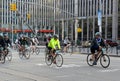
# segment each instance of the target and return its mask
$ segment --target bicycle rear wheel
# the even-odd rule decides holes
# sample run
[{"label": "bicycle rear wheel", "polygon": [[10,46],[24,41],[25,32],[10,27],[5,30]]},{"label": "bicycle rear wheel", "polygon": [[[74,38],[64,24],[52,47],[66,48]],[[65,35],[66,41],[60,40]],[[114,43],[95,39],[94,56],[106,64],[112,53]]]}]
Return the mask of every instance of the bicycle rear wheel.
[{"label": "bicycle rear wheel", "polygon": [[26,59],[29,59],[30,58],[30,54],[29,50],[25,50],[24,55]]},{"label": "bicycle rear wheel", "polygon": [[92,59],[92,54],[88,54],[87,59],[87,63],[89,66],[93,66],[93,62],[94,62]]},{"label": "bicycle rear wheel", "polygon": [[53,61],[52,62],[53,58],[52,55],[48,54],[46,54],[45,57],[45,61],[48,66],[50,66],[51,65]]},{"label": "bicycle rear wheel", "polygon": [[109,67],[110,63],[110,59],[108,55],[107,54],[103,54],[100,58],[100,63],[103,68],[105,68]]},{"label": "bicycle rear wheel", "polygon": [[56,65],[57,67],[61,67],[63,64],[63,58],[61,54],[57,54],[55,58]]}]

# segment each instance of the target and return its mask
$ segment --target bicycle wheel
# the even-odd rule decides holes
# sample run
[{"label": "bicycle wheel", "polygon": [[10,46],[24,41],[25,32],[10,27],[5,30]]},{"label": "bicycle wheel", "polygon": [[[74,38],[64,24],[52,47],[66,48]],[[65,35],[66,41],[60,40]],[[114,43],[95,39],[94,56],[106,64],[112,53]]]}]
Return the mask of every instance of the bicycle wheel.
[{"label": "bicycle wheel", "polygon": [[55,58],[56,64],[57,67],[61,67],[63,64],[63,58],[61,54],[57,54]]},{"label": "bicycle wheel", "polygon": [[33,54],[34,53],[32,48],[30,48],[29,51],[30,54]]},{"label": "bicycle wheel", "polygon": [[21,51],[19,51],[19,56],[21,60],[23,57],[23,52]]},{"label": "bicycle wheel", "polygon": [[50,66],[51,65],[53,61],[52,62],[53,58],[52,55],[48,54],[46,54],[45,57],[45,61],[48,66]]},{"label": "bicycle wheel", "polygon": [[40,49],[38,48],[36,48],[35,52],[37,56],[40,52]]},{"label": "bicycle wheel", "polygon": [[88,54],[87,57],[87,63],[89,66],[93,66],[93,62],[94,62],[92,59],[92,54]]},{"label": "bicycle wheel", "polygon": [[9,51],[7,55],[8,62],[9,61],[13,60],[12,59],[12,52]]},{"label": "bicycle wheel", "polygon": [[28,58],[29,60],[30,56],[29,50],[25,50],[24,55],[27,60]]},{"label": "bicycle wheel", "polygon": [[100,57],[100,63],[103,68],[105,68],[109,67],[110,63],[110,59],[108,55],[104,54]]},{"label": "bicycle wheel", "polygon": [[5,62],[5,56],[2,52],[1,57],[1,63],[4,64]]}]

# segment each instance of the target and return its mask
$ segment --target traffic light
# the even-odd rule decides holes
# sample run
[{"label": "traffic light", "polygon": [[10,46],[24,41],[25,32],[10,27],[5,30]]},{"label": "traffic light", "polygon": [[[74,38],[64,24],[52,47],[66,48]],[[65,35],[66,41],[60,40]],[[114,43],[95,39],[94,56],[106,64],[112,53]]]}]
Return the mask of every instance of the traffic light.
[{"label": "traffic light", "polygon": [[27,14],[27,18],[30,19],[31,15],[29,14]]},{"label": "traffic light", "polygon": [[11,3],[13,4],[10,4],[10,10],[12,11],[16,11],[17,9],[17,7],[15,3]]}]

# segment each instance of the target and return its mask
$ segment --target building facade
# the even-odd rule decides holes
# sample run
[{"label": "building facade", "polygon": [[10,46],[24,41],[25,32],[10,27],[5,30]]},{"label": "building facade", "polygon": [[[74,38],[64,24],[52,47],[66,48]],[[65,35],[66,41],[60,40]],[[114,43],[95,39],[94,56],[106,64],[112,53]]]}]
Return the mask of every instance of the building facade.
[{"label": "building facade", "polygon": [[[102,36],[106,39],[110,39],[117,40],[120,36],[120,18],[119,11],[120,13],[120,0],[59,0],[60,2],[59,8],[62,9],[61,12],[61,14],[59,14],[59,18],[55,17],[59,20],[57,20],[62,28],[64,26],[63,30],[65,33],[63,34],[67,36],[71,35],[70,38],[72,37],[72,39],[76,39],[75,36],[76,35],[77,35],[76,37],[81,40],[91,40],[94,36],[95,32],[97,32],[99,31],[98,18],[98,11],[101,10],[101,18]],[[83,30],[77,34],[75,30],[77,29],[76,27],[80,27]],[[63,22],[61,21],[63,18]],[[77,24],[77,26],[76,26],[76,22]],[[61,27],[56,27],[59,28]],[[77,18],[77,22],[76,21]],[[71,33],[70,31],[71,29]],[[65,11],[67,12],[64,12]]]},{"label": "building facade", "polygon": [[[2,21],[1,22],[1,32],[7,33],[7,34],[11,36],[14,35],[16,36],[20,34],[21,30],[25,29],[29,29],[28,28],[24,23],[25,20],[28,25],[29,23],[32,28],[35,26],[35,16],[33,16],[37,14],[36,10],[36,6],[31,4],[28,4],[28,2],[32,3],[36,3],[36,0],[1,0],[1,6],[0,6],[1,8],[0,17]],[[15,3],[17,8],[15,11],[13,11],[10,9],[10,5],[12,4]],[[31,19],[29,19],[27,18],[27,14],[31,14]],[[5,30],[10,30],[8,31]]]},{"label": "building facade", "polygon": [[[95,32],[99,31],[100,26],[98,24],[98,12],[100,9],[101,13],[101,20],[102,36],[107,39],[109,38],[114,40],[118,40],[116,39],[120,38],[120,0],[1,0],[1,6],[0,17],[2,21],[0,22],[1,26],[1,28],[22,29],[28,29],[28,28],[24,23],[22,20],[25,20],[28,25],[33,29],[38,31],[39,30],[54,30],[54,34],[59,34],[60,39],[63,40],[66,36],[70,38],[75,41],[79,39],[80,40],[91,40],[94,36]],[[13,3],[13,2],[17,4],[17,11],[10,11],[9,6],[10,8],[9,4]],[[18,17],[17,15],[18,11],[21,16],[22,17]],[[30,14],[30,18],[27,18],[26,14]],[[80,29],[80,31],[79,32],[76,30]],[[42,35],[44,34],[39,34]]]}]

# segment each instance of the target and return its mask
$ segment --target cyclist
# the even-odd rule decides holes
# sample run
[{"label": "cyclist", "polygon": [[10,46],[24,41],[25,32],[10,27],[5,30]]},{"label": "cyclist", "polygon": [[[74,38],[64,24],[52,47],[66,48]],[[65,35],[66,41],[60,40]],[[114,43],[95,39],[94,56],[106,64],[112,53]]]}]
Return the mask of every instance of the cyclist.
[{"label": "cyclist", "polygon": [[50,33],[49,36],[47,38],[46,44],[46,48],[48,48],[48,44],[50,41],[52,37],[52,35]]},{"label": "cyclist", "polygon": [[17,41],[19,41],[20,49],[18,50],[23,51],[28,44],[29,44],[25,36],[21,36],[19,40]]},{"label": "cyclist", "polygon": [[11,48],[12,46],[11,42],[8,36],[6,35],[4,35],[4,40],[7,48],[10,44]]},{"label": "cyclist", "polygon": [[38,39],[36,37],[32,37],[34,38],[31,38],[31,47],[33,52],[34,54],[34,52],[36,48],[36,47],[39,43]]},{"label": "cyclist", "polygon": [[97,56],[101,51],[103,46],[104,48],[105,46],[104,40],[103,40],[100,32],[96,32],[95,34],[95,38],[92,40],[91,47],[92,58],[90,59],[94,61],[93,64],[93,65],[97,65],[97,63],[95,59],[95,52],[97,49]]},{"label": "cyclist", "polygon": [[60,42],[58,38],[58,35],[54,35],[53,38],[52,37],[48,44],[48,48],[50,51],[53,57],[55,56],[55,52],[57,48],[60,49],[61,49],[60,44]]},{"label": "cyclist", "polygon": [[71,46],[69,39],[66,37],[64,41],[64,47],[63,52],[68,52],[67,49],[68,47],[69,49],[70,44]]},{"label": "cyclist", "polygon": [[[0,34],[0,52],[3,52],[1,51],[5,50],[5,43],[3,35],[4,34]],[[1,58],[1,53],[0,55]]]}]

